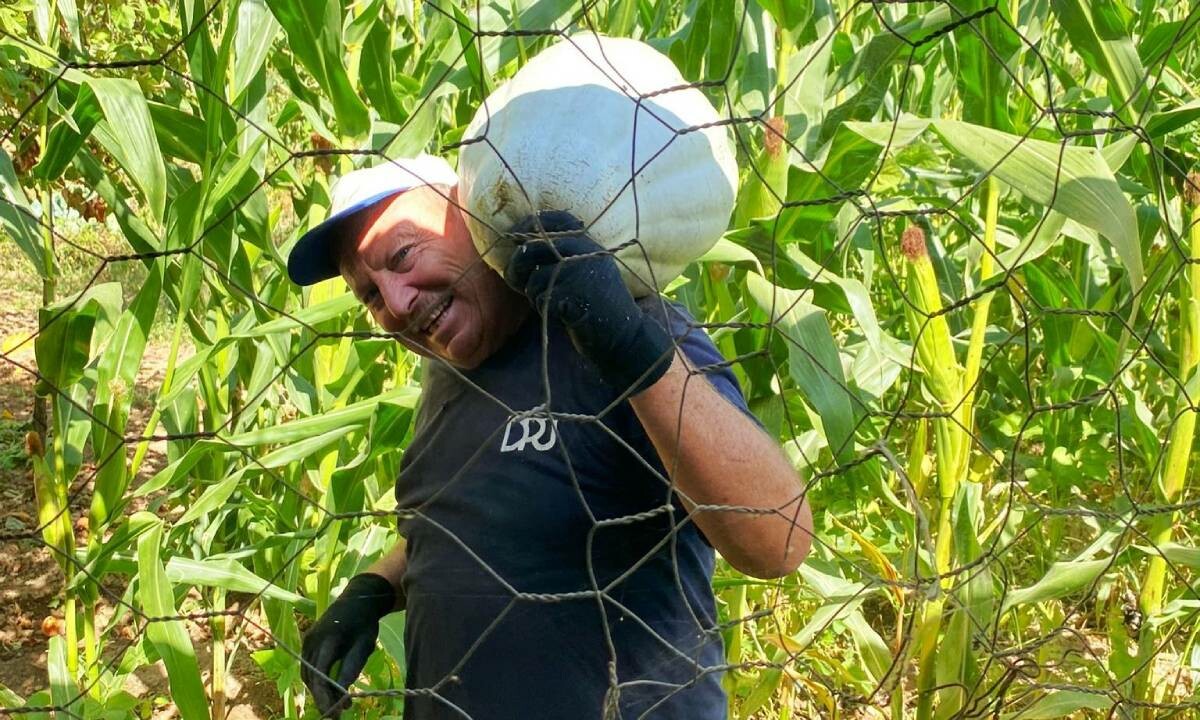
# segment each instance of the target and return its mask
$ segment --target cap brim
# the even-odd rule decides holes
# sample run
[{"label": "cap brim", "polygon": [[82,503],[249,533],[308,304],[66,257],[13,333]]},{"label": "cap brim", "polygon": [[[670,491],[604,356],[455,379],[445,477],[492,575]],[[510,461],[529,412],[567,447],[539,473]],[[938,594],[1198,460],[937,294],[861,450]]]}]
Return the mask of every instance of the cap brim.
[{"label": "cap brim", "polygon": [[304,234],[291,249],[287,262],[287,270],[290,280],[297,285],[306,286],[340,275],[336,253],[337,244],[353,226],[353,220],[362,212],[379,202],[398,194],[404,190],[389,190],[365,199],[338,212]]}]

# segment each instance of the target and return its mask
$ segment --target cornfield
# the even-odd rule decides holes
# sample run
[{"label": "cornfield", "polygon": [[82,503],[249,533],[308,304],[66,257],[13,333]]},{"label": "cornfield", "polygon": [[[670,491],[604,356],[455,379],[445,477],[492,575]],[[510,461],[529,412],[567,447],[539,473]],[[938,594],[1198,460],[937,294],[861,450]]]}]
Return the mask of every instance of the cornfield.
[{"label": "cornfield", "polygon": [[[720,112],[736,144],[741,175],[737,205],[723,238],[667,290],[704,325],[736,373],[751,409],[800,471],[814,515],[813,553],[798,571],[775,581],[748,579],[721,562],[714,582],[728,667],[723,678],[731,718],[1200,718],[1200,487],[1194,455],[1200,376],[1200,7],[1196,0],[478,0],[183,0],[7,1],[0,9],[0,263],[5,308],[0,309],[0,569],[0,716],[16,718],[316,718],[300,677],[300,639],[343,585],[396,542],[393,488],[420,394],[420,362],[378,327],[339,279],[301,290],[286,279],[287,249],[327,213],[331,180],[348,170],[427,150],[455,162],[465,128],[487,94],[557,38],[581,32],[640,38],[666,54]],[[388,616],[346,717],[399,718],[404,682],[403,613]]]}]

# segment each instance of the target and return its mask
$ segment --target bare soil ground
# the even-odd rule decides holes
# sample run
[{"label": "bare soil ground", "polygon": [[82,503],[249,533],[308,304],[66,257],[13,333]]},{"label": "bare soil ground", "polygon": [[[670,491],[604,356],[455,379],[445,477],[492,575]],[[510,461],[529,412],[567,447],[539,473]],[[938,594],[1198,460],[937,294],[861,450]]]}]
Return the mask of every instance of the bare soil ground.
[{"label": "bare soil ground", "polygon": [[[34,367],[33,341],[0,356],[0,539],[0,663],[0,684],[24,698],[48,687],[47,664],[48,637],[63,633],[63,574],[53,554],[34,531],[38,525],[32,473],[24,448],[25,434],[33,429],[34,377],[26,370]],[[265,625],[254,607],[246,610],[254,624],[230,617],[226,633],[227,673],[226,685],[227,719],[250,720],[279,716],[283,711],[274,684],[250,657],[251,652],[269,646],[269,638],[254,625]],[[120,598],[126,587],[120,577],[108,582],[97,610],[97,625],[110,651],[101,659],[104,665],[116,664],[115,653],[132,643],[142,641],[128,612],[114,614],[113,598]],[[164,720],[177,716],[161,661],[128,675],[124,689],[145,702],[142,716]],[[166,347],[151,340],[136,384],[129,431],[140,434],[152,411],[154,393],[161,384],[166,358]],[[87,514],[91,499],[90,479],[95,467],[89,462],[84,465],[71,489],[70,507],[78,545],[87,543]],[[36,330],[36,318],[28,303],[18,303],[18,308],[0,310],[0,339],[10,350],[13,338],[23,339]],[[211,636],[206,622],[186,622],[208,687],[211,670]],[[143,481],[165,466],[165,446],[153,442],[133,484]],[[237,608],[238,597],[231,594],[228,607]],[[129,512],[147,507],[143,501]]]}]

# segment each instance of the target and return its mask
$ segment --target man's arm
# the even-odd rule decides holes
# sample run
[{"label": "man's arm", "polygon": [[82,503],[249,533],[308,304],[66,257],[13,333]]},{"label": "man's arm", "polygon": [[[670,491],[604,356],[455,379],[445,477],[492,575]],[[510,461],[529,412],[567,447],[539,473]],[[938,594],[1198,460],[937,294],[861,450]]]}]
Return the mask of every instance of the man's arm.
[{"label": "man's arm", "polygon": [[766,512],[754,513],[731,510],[701,510],[692,519],[718,551],[739,571],[758,578],[775,578],[796,570],[811,548],[812,518],[803,485],[778,444],[724,397],[701,375],[692,375],[682,355],[677,353],[666,373],[650,387],[629,399],[633,408],[690,512],[698,504],[752,508]]},{"label": "man's arm", "polygon": [[365,571],[382,576],[391,584],[396,596],[396,603],[393,611],[401,611],[405,609],[406,599],[402,587],[402,581],[407,567],[406,544],[404,540],[400,540],[390,551],[381,557]]},{"label": "man's arm", "polygon": [[304,637],[301,654],[301,678],[312,694],[313,699],[322,717],[337,718],[351,703],[346,690],[359,676],[375,646],[381,618],[392,612],[404,609],[406,602],[400,586],[407,566],[405,545],[402,541],[365,571],[351,578],[343,592],[326,610]]},{"label": "man's arm", "polygon": [[[719,394],[705,378],[690,383],[688,369],[668,331],[639,308],[624,283],[613,255],[588,237],[578,219],[560,211],[543,211],[516,224],[510,232],[519,242],[503,273],[509,285],[524,293],[538,312],[562,322],[577,350],[591,361],[611,387],[629,391],[634,409],[677,488],[694,503],[753,508],[760,513],[731,510],[700,511],[695,521],[711,542],[740,572],[761,577],[778,577],[795,569],[805,557],[811,545],[812,523],[801,482],[776,443]],[[545,231],[563,235],[554,241],[530,238]]]}]

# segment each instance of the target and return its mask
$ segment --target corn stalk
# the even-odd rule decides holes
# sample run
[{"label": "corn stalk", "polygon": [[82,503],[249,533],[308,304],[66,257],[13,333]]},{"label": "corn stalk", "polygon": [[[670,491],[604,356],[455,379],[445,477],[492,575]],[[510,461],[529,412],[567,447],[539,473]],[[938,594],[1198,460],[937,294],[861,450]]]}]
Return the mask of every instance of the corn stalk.
[{"label": "corn stalk", "polygon": [[[1200,396],[1200,374],[1195,373],[1200,354],[1200,265],[1196,261],[1200,256],[1200,173],[1191,173],[1183,195],[1188,222],[1189,256],[1192,261],[1183,274],[1179,287],[1180,296],[1179,377],[1185,386],[1175,406],[1186,409],[1177,415],[1169,435],[1166,459],[1156,486],[1159,501],[1167,506],[1179,501],[1186,478],[1195,435],[1196,413],[1190,409]],[[1159,637],[1155,623],[1145,622],[1138,643],[1137,672],[1134,678],[1134,697],[1145,702],[1155,702],[1154,676],[1155,652]],[[1152,620],[1162,609],[1167,567],[1165,558],[1158,553],[1151,555],[1141,587],[1139,607],[1145,620]],[[1171,542],[1177,512],[1163,512],[1152,516],[1148,533],[1151,549],[1155,550]],[[1156,709],[1147,707],[1141,713],[1148,720],[1154,716]]]},{"label": "corn stalk", "polygon": [[[933,421],[938,497],[934,568],[940,579],[934,595],[924,607],[917,631],[918,683],[918,719],[932,718],[935,686],[945,686],[939,705],[940,714],[951,714],[961,708],[965,700],[965,678],[973,672],[967,664],[968,646],[942,648],[942,673],[938,672],[939,638],[946,615],[946,594],[954,584],[951,574],[957,560],[964,563],[974,559],[964,556],[968,549],[954,546],[955,503],[968,476],[971,439],[974,427],[974,389],[979,373],[992,292],[982,296],[976,305],[965,367],[959,363],[954,350],[949,327],[944,314],[936,274],[929,258],[923,231],[915,226],[904,231],[900,246],[908,262],[906,289],[916,308],[906,305],[905,312],[916,343],[918,363],[923,373],[924,383],[940,414]],[[994,176],[987,180],[984,250],[980,266],[980,281],[986,280],[994,272],[993,258],[998,211],[999,185]],[[941,683],[937,677],[951,667],[953,679]],[[957,611],[966,612],[967,602]],[[956,658],[962,659],[953,667]]]},{"label": "corn stalk", "polygon": [[78,637],[75,594],[67,589],[72,569],[69,560],[74,554],[74,534],[68,505],[67,484],[58,480],[65,477],[62,459],[66,444],[62,439],[63,433],[56,430],[52,438],[53,446],[51,457],[53,469],[43,456],[43,447],[40,436],[34,431],[26,435],[26,450],[32,464],[35,494],[38,510],[38,523],[42,530],[43,541],[53,550],[54,557],[64,576],[64,607],[67,661],[67,666],[71,676],[77,678],[78,666]]}]

